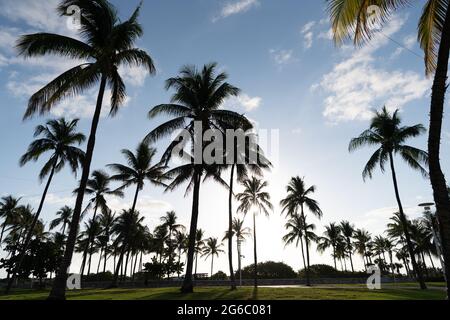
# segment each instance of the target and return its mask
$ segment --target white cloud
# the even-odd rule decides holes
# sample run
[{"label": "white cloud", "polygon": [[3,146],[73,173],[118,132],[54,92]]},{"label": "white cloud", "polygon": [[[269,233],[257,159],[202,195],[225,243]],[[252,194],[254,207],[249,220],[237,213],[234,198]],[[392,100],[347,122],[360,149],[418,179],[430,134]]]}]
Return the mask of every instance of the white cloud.
[{"label": "white cloud", "polygon": [[312,30],[316,23],[315,21],[313,21],[306,23],[301,29],[301,34],[303,35],[304,39],[304,47],[307,49],[311,48],[313,44],[313,42],[314,34]]},{"label": "white cloud", "polygon": [[293,133],[291,134],[299,135],[303,132],[302,128],[294,128],[291,132]]},{"label": "white cloud", "polygon": [[[369,44],[355,51],[348,51],[344,60],[334,66],[332,71],[324,75],[320,83],[312,86],[312,90],[322,89],[327,95],[324,101],[324,117],[331,123],[353,120],[366,120],[370,118],[372,109],[377,109],[384,105],[390,108],[401,108],[411,101],[422,98],[428,93],[430,86],[430,81],[415,72],[396,70],[387,70],[375,66],[376,59],[373,54],[379,49],[387,45],[390,41],[382,35],[376,35]],[[399,31],[405,22],[403,18],[396,17],[385,27],[384,34],[390,36]]]},{"label": "white cloud", "polygon": [[272,49],[269,51],[273,60],[278,66],[282,66],[291,63],[295,61],[295,59],[293,55],[293,50],[284,50]]},{"label": "white cloud", "polygon": [[262,98],[257,96],[253,97],[252,97],[245,93],[243,93],[237,97],[233,97],[227,100],[224,104],[224,108],[232,109],[241,108],[248,112],[254,111],[260,107],[262,103]]},{"label": "white cloud", "polygon": [[221,19],[226,18],[233,15],[246,12],[252,8],[257,6],[260,4],[258,0],[238,0],[240,1],[225,4],[222,9],[219,15],[213,18],[213,22],[215,22]]}]

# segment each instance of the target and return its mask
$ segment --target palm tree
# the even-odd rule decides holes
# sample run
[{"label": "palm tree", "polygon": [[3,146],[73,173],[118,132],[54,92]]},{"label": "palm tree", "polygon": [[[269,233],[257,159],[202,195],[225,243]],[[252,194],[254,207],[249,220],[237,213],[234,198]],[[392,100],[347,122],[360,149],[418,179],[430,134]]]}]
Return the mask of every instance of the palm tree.
[{"label": "palm tree", "polygon": [[[133,185],[136,185],[131,211],[135,211],[138,198],[139,192],[143,190],[146,180],[152,184],[158,186],[165,186],[163,182],[162,183],[164,177],[163,170],[166,168],[160,164],[152,164],[152,161],[156,153],[156,149],[150,147],[142,141],[138,146],[134,155],[132,151],[125,149],[121,151],[127,160],[128,166],[120,164],[111,164],[107,166],[117,173],[111,177],[111,180],[121,181],[122,185],[119,189],[124,189]],[[119,270],[120,269],[116,268],[115,278],[117,278]],[[118,265],[122,263],[120,256]],[[123,247],[123,251],[127,248]],[[119,255],[123,258],[123,254]],[[115,281],[116,284],[117,279]]]},{"label": "palm tree", "polygon": [[[247,237],[251,235],[251,231],[250,228],[244,227],[244,220],[241,220],[237,218],[233,219],[232,227],[232,231],[231,235],[236,237],[236,241],[238,257],[238,272],[240,276],[241,274],[241,260],[242,256],[241,251],[241,244],[245,241]],[[223,240],[228,239],[230,238],[229,234],[230,234],[228,229],[225,234],[225,236]]]},{"label": "palm tree", "polygon": [[67,163],[75,175],[77,171],[84,160],[84,152],[74,145],[79,145],[85,141],[85,137],[82,133],[76,132],[78,120],[67,121],[63,118],[56,120],[50,120],[44,125],[37,126],[33,137],[38,138],[31,143],[27,151],[20,159],[20,165],[23,166],[31,161],[35,162],[44,154],[51,152],[50,157],[41,170],[39,176],[41,181],[48,176],[46,184],[38,207],[21,251],[19,260],[6,289],[6,293],[8,294],[13,283],[16,271],[20,270],[24,257],[32,236],[32,231],[39,219],[50,185],[55,174],[60,172]]},{"label": "palm tree", "polygon": [[[222,134],[228,127],[250,127],[249,121],[244,116],[234,112],[221,109],[223,103],[227,98],[238,95],[240,90],[226,82],[227,76],[224,72],[216,75],[216,63],[205,65],[200,72],[193,66],[186,66],[182,68],[178,77],[167,79],[166,84],[167,89],[173,88],[177,92],[172,96],[171,103],[155,106],[149,113],[149,117],[153,118],[161,114],[173,116],[174,118],[159,126],[148,134],[144,141],[152,142],[169,135],[181,129],[189,133],[192,145],[203,151],[207,143],[203,142],[203,133],[209,129],[219,130]],[[190,157],[188,163],[170,171],[169,174],[176,176],[168,190],[172,190],[189,180],[188,192],[193,188],[193,199],[190,230],[186,276],[181,289],[183,293],[193,293],[193,282],[192,275],[194,259],[195,237],[198,221],[200,189],[201,182],[204,175],[218,178],[217,166],[205,164],[202,158],[200,162]],[[167,163],[170,159],[175,148],[179,145],[180,139],[173,141],[165,152],[162,160]],[[202,133],[195,130],[199,124],[202,128]]]},{"label": "palm tree", "polygon": [[[428,142],[429,164],[429,173],[436,205],[443,245],[443,252],[445,264],[448,296],[450,296],[450,214],[450,199],[445,178],[440,165],[440,145],[445,97],[447,87],[446,83],[450,50],[450,2],[446,0],[427,0],[424,5],[423,11],[418,23],[418,39],[425,54],[425,67],[427,76],[434,76],[430,108],[430,122]],[[370,39],[376,30],[370,26],[374,19],[368,19],[369,12],[368,6],[375,4],[368,1],[355,1],[351,2],[338,0],[329,0],[328,5],[330,13],[334,38],[335,42],[339,44],[350,38],[354,38],[354,42],[358,45]],[[380,16],[375,18],[380,22],[386,22],[393,12],[399,8],[409,4],[409,1],[380,0],[378,4]]]},{"label": "palm tree", "polygon": [[254,251],[254,286],[256,289],[258,285],[257,256],[257,249],[256,226],[256,215],[264,212],[265,216],[269,216],[269,210],[273,210],[273,207],[270,201],[270,194],[263,190],[268,186],[268,182],[252,177],[251,179],[247,179],[243,181],[244,191],[238,194],[237,198],[240,203],[238,211],[246,214],[253,209],[253,229]]},{"label": "palm tree", "polygon": [[37,92],[30,98],[25,115],[26,119],[37,113],[43,114],[48,112],[58,103],[64,99],[73,96],[94,86],[100,81],[97,101],[93,117],[80,186],[78,192],[64,257],[49,297],[51,299],[65,299],[65,289],[68,269],[71,263],[81,215],[84,193],[90,172],[90,167],[94,150],[96,134],[102,109],[103,100],[107,86],[111,87],[111,107],[110,114],[115,116],[126,97],[126,87],[118,71],[120,66],[124,65],[135,66],[144,66],[151,75],[156,72],[151,58],[145,51],[134,48],[134,42],[144,33],[138,21],[140,5],[134,12],[128,20],[122,22],[119,18],[117,10],[106,0],[62,0],[56,11],[61,15],[65,15],[69,7],[76,6],[83,12],[81,16],[80,40],[56,34],[44,33],[25,35],[18,40],[17,45],[20,55],[26,58],[54,54],[73,59],[87,61],[63,73]]},{"label": "palm tree", "polygon": [[299,215],[293,215],[286,224],[285,227],[289,232],[282,238],[286,246],[295,243],[296,248],[300,244],[304,269],[307,270],[307,263],[305,258],[304,249],[304,239],[308,238],[312,242],[317,241],[318,237],[314,232],[315,228],[316,228],[314,224],[310,224],[304,227],[305,220]]},{"label": "palm tree", "polygon": [[206,257],[206,259],[211,256],[211,274],[210,272],[211,277],[213,276],[214,256],[218,256],[225,251],[220,248],[224,245],[222,243],[218,244],[218,240],[217,238],[213,238],[211,237],[206,240],[204,249],[202,255]]},{"label": "palm tree", "polygon": [[319,252],[323,252],[327,249],[331,247],[333,252],[332,253],[334,264],[335,269],[337,270],[336,260],[337,256],[337,251],[339,244],[343,242],[343,240],[340,227],[335,223],[330,223],[329,225],[325,226],[325,230],[322,237],[319,237],[318,241],[319,241],[317,248]]},{"label": "palm tree", "polygon": [[345,239],[346,243],[346,251],[350,261],[352,272],[354,272],[354,268],[353,264],[352,255],[353,250],[352,239],[355,232],[354,226],[349,222],[347,221],[341,221],[340,226],[342,234]]},{"label": "palm tree", "polygon": [[371,236],[369,232],[363,229],[356,229],[354,233],[353,238],[355,239],[354,246],[356,250],[356,252],[362,256],[364,264],[365,269],[367,269],[367,266],[370,262],[366,260],[368,256],[368,246],[371,241]]},{"label": "palm tree", "polygon": [[[111,210],[108,208],[106,197],[109,196],[113,196],[122,198],[124,197],[123,190],[110,189],[111,177],[107,173],[101,170],[96,170],[91,174],[92,178],[88,180],[85,190],[86,195],[93,196],[89,200],[88,204],[84,210],[82,215],[86,214],[93,206],[94,208],[92,220],[96,220],[97,216],[98,208],[104,214]],[[86,247],[83,254],[82,264],[80,273],[83,275],[85,267],[88,251],[90,251],[89,247],[94,245],[94,238],[89,238],[86,243]],[[76,194],[79,190],[75,190]]]},{"label": "palm tree", "polygon": [[68,206],[65,206],[56,212],[56,214],[58,217],[51,221],[50,226],[50,230],[54,229],[60,225],[62,225],[61,230],[62,234],[65,235],[66,228],[70,223],[73,213],[73,209]]},{"label": "palm tree", "polygon": [[414,147],[406,145],[404,142],[410,138],[416,137],[425,132],[425,128],[421,125],[409,126],[402,127],[400,118],[397,110],[392,114],[384,107],[380,112],[376,112],[374,117],[372,118],[370,128],[362,133],[359,137],[352,139],[349,146],[349,151],[351,152],[364,146],[379,146],[366,165],[362,173],[363,179],[372,178],[372,173],[378,164],[383,172],[384,172],[386,162],[389,162],[392,175],[393,183],[404,234],[413,265],[413,268],[417,276],[421,289],[427,289],[422,276],[422,273],[416,262],[413,252],[413,246],[409,235],[407,219],[404,212],[399,193],[395,168],[394,163],[394,155],[400,155],[407,164],[412,168],[420,171],[426,178],[427,174],[421,163],[427,163],[428,159],[427,153]]},{"label": "palm tree", "polygon": [[108,247],[109,243],[111,239],[111,230],[116,220],[115,212],[114,215],[111,210],[107,210],[107,211],[102,213],[99,217],[99,221],[102,232],[100,239],[100,241],[103,245],[103,246],[102,250],[104,255],[103,262],[104,263],[103,267],[103,271],[105,274],[106,270],[106,265],[108,257],[108,252],[110,251]]},{"label": "palm tree", "polygon": [[[132,249],[133,241],[142,229],[146,229],[142,226],[142,222],[144,218],[140,216],[140,213],[134,209],[128,210],[123,210],[121,215],[117,219],[111,230],[116,236],[115,242],[121,247],[118,261],[116,267],[113,280],[111,287],[116,287],[118,279],[120,267],[121,267],[125,253]],[[128,258],[126,258],[125,273],[127,269]]]},{"label": "palm tree", "polygon": [[21,198],[14,198],[14,197],[10,195],[11,196],[6,196],[1,198],[0,207],[0,219],[3,219],[0,236],[0,244],[2,243],[4,232],[7,226],[11,224],[14,220],[14,219],[17,214],[17,209]]},{"label": "palm tree", "polygon": [[198,229],[195,234],[195,245],[194,249],[195,253],[195,275],[197,275],[198,257],[198,255],[202,253],[205,245],[205,240],[203,239],[204,235],[204,231],[202,229]]},{"label": "palm tree", "polygon": [[[306,228],[308,224],[307,225],[305,214],[305,207],[315,216],[320,220],[323,214],[318,204],[318,202],[310,197],[315,191],[317,187],[313,186],[307,188],[303,179],[299,177],[293,177],[286,188],[287,192],[287,197],[279,202],[283,208],[282,213],[286,212],[286,214],[291,217],[296,216],[300,208],[300,217],[304,220],[302,225]],[[306,272],[306,276],[307,286],[310,286],[309,271],[310,261],[308,233],[304,229],[305,239],[306,257],[307,265],[305,270]]]},{"label": "palm tree", "polygon": [[[175,235],[175,247],[178,251],[178,262],[180,266],[181,264],[181,257],[182,253],[186,251],[188,238],[186,234],[187,233],[185,233],[181,231],[177,231]],[[178,273],[178,277],[182,276],[181,275],[181,269]]]}]

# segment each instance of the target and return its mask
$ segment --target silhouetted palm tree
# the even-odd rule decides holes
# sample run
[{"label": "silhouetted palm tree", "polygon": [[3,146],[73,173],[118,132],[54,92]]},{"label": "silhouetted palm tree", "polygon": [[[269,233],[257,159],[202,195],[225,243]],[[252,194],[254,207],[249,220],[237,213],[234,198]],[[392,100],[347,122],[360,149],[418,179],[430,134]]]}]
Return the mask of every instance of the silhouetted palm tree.
[{"label": "silhouetted palm tree", "polygon": [[[145,229],[142,224],[144,217],[141,217],[139,212],[134,209],[127,210],[123,210],[121,214],[117,219],[111,230],[116,236],[115,242],[119,245],[120,249],[120,254],[114,274],[113,283],[112,281],[111,287],[116,287],[118,279],[120,268],[122,264],[123,259],[126,252],[132,249],[133,241],[139,233],[145,231],[142,229]],[[126,274],[128,259],[127,257],[125,268],[125,274]]]},{"label": "silhouetted palm tree", "polygon": [[106,265],[108,257],[108,253],[111,251],[109,247],[109,243],[111,239],[111,230],[113,225],[114,225],[116,218],[115,214],[113,214],[111,210],[107,210],[107,211],[102,213],[99,217],[99,221],[101,229],[101,235],[99,239],[103,246],[102,249],[104,255],[103,262],[104,263],[103,268],[103,272],[106,272]]},{"label": "silhouetted palm tree", "polygon": [[225,251],[220,248],[224,245],[220,243],[218,243],[218,238],[211,238],[213,237],[209,238],[205,241],[205,246],[201,255],[207,257],[205,258],[211,257],[211,270],[210,277],[214,276],[213,275],[214,260],[214,256],[218,256]]},{"label": "silhouetted palm tree", "polygon": [[[111,177],[107,173],[101,170],[95,170],[91,175],[91,179],[88,180],[85,191],[85,194],[90,196],[88,204],[84,210],[82,215],[86,214],[90,209],[94,208],[92,220],[96,220],[98,211],[98,208],[104,214],[111,210],[108,208],[106,197],[109,196],[113,196],[122,198],[124,197],[123,190],[110,189]],[[86,243],[86,247],[83,254],[82,264],[80,272],[83,276],[85,267],[88,251],[90,251],[89,246],[94,246],[94,238],[89,238]],[[79,190],[75,190],[76,194]]]},{"label": "silhouetted palm tree", "polygon": [[354,246],[356,250],[356,252],[362,256],[364,264],[365,269],[367,269],[367,265],[369,264],[369,261],[366,261],[368,252],[368,245],[371,241],[371,236],[369,232],[363,229],[356,229],[354,233],[353,238],[355,239]]},{"label": "silhouetted palm tree", "polygon": [[340,226],[342,233],[342,234],[345,239],[346,243],[346,252],[349,258],[351,266],[352,272],[354,272],[354,269],[352,257],[353,250],[352,239],[355,231],[354,227],[350,222],[346,221],[341,221]]},{"label": "silhouetted palm tree", "polygon": [[204,235],[204,231],[202,229],[198,229],[195,234],[195,245],[194,249],[195,253],[195,275],[197,275],[198,257],[198,255],[202,253],[205,245],[205,240],[203,239]]},{"label": "silhouetted palm tree", "polygon": [[[283,207],[282,212],[291,217],[296,216],[300,209],[300,217],[304,220],[302,225],[306,228],[308,225],[306,221],[305,212],[305,207],[315,216],[320,220],[323,214],[316,200],[312,199],[311,196],[315,191],[317,187],[313,186],[307,188],[303,179],[299,177],[293,177],[291,180],[286,189],[288,194],[286,198],[280,201],[280,205]],[[310,262],[309,245],[309,241],[308,234],[305,229],[304,233],[305,237],[306,258],[307,264],[305,269],[307,286],[310,286],[309,271]]]},{"label": "silhouetted palm tree", "polygon": [[[181,264],[181,256],[183,252],[186,252],[188,239],[187,234],[181,231],[177,231],[175,235],[175,247],[177,251],[178,249],[178,263]],[[182,276],[181,275],[181,271],[183,270],[179,270],[178,273],[178,277]]]},{"label": "silhouetted palm tree", "polygon": [[[136,185],[131,211],[135,211],[138,198],[139,192],[143,190],[145,182],[147,181],[156,186],[165,186],[163,182],[164,178],[163,172],[165,167],[158,163],[152,165],[152,161],[156,153],[156,149],[151,148],[145,143],[141,142],[136,149],[136,154],[129,150],[121,150],[127,161],[128,166],[120,164],[111,164],[107,166],[117,173],[111,177],[111,180],[121,181],[122,185],[119,189],[124,189],[133,185]],[[122,263],[123,256],[127,249],[125,246],[122,249],[124,253],[119,256],[118,266]],[[116,267],[115,277],[114,281],[116,284],[119,270]]]},{"label": "silhouetted palm tree", "polygon": [[305,221],[299,214],[291,216],[285,227],[289,232],[282,238],[285,246],[290,245],[295,243],[296,248],[300,244],[301,249],[303,262],[305,271],[306,271],[308,267],[307,262],[305,258],[304,239],[308,238],[311,242],[317,242],[318,236],[314,232],[315,228],[316,228],[314,224],[304,225]]},{"label": "silhouetted palm tree", "polygon": [[20,257],[5,292],[8,294],[15,278],[15,274],[21,267],[25,253],[31,240],[32,235],[32,231],[38,221],[51,183],[54,175],[62,170],[67,163],[70,167],[74,175],[84,160],[84,152],[74,145],[79,145],[85,141],[85,135],[76,131],[78,120],[67,121],[63,118],[59,118],[61,119],[48,121],[45,126],[41,125],[36,127],[34,135],[37,139],[30,144],[27,151],[20,159],[20,165],[23,166],[31,161],[37,161],[43,154],[52,153],[40,172],[39,177],[41,181],[48,176],[46,184],[37,210],[28,232],[23,246],[21,249]]},{"label": "silhouetted palm tree", "polygon": [[421,150],[411,146],[405,145],[406,140],[420,135],[425,132],[425,128],[421,125],[409,126],[402,127],[400,118],[397,110],[392,114],[384,107],[380,112],[376,112],[371,121],[370,128],[362,133],[359,137],[352,139],[349,146],[349,152],[353,151],[364,146],[377,146],[378,148],[367,163],[362,174],[365,180],[367,177],[372,178],[372,174],[378,164],[383,172],[388,161],[391,170],[395,194],[400,214],[403,230],[415,273],[416,273],[421,289],[427,289],[422,276],[422,273],[416,262],[413,252],[413,246],[409,235],[407,219],[404,212],[399,193],[395,168],[394,163],[394,155],[400,155],[405,162],[412,168],[420,171],[425,177],[427,174],[421,163],[427,163],[428,159],[427,153]]},{"label": "silhouetted palm tree", "polygon": [[319,237],[318,241],[319,241],[317,248],[319,252],[323,252],[327,249],[331,247],[332,249],[332,253],[334,264],[335,269],[337,269],[336,259],[337,257],[337,250],[340,243],[343,243],[343,240],[340,227],[335,223],[330,223],[329,225],[325,226],[325,230],[322,237]]},{"label": "silhouetted palm tree", "polygon": [[43,114],[49,111],[59,102],[66,98],[71,97],[91,88],[100,81],[100,86],[86,151],[86,155],[79,190],[75,204],[73,218],[67,242],[66,251],[58,274],[56,278],[49,299],[65,299],[65,289],[68,269],[71,262],[81,215],[84,193],[89,176],[91,162],[95,145],[95,139],[103,104],[103,100],[107,86],[111,87],[111,107],[110,114],[115,116],[126,97],[126,87],[118,71],[120,66],[144,66],[152,75],[155,71],[152,59],[145,51],[134,48],[134,42],[144,33],[138,21],[140,7],[138,7],[128,20],[123,21],[119,19],[117,10],[106,0],[62,0],[56,11],[61,15],[66,15],[67,9],[71,6],[77,6],[82,12],[80,24],[80,40],[56,34],[40,33],[22,36],[18,41],[17,46],[20,55],[26,57],[44,56],[48,54],[56,54],[70,59],[86,61],[60,75],[32,96],[29,102],[25,117],[30,117],[37,113]]},{"label": "silhouetted palm tree", "polygon": [[[447,78],[450,49],[450,2],[446,0],[429,0],[424,2],[424,8],[418,24],[418,39],[425,54],[426,75],[434,76],[430,108],[430,124],[428,142],[429,164],[429,172],[435,200],[442,238],[447,284],[447,292],[450,297],[450,218],[448,214],[450,210],[450,197],[446,190],[446,180],[440,164],[440,150],[444,105],[447,86]],[[379,10],[375,18],[379,23],[386,23],[397,9],[410,4],[410,1],[396,0],[382,0],[377,2],[361,1],[353,1],[329,0],[328,5],[330,13],[334,38],[336,43],[342,43],[347,39],[354,38],[354,44],[359,45],[370,39],[379,29],[373,27],[373,18],[367,17],[374,12],[368,10],[370,5],[376,4]]]},{"label": "silhouetted palm tree", "polygon": [[22,198],[16,198],[10,195],[11,196],[6,196],[1,198],[0,207],[0,219],[3,219],[1,230],[0,239],[0,245],[1,245],[6,227],[11,224],[14,220],[14,219],[17,214],[17,208],[19,207],[19,203],[21,199]]},{"label": "silhouetted palm tree", "polygon": [[[224,129],[235,126],[240,127],[247,127],[249,123],[245,117],[235,112],[221,109],[223,103],[228,97],[239,95],[239,89],[226,82],[227,76],[224,72],[216,75],[216,63],[204,65],[201,71],[197,70],[194,66],[186,66],[181,69],[180,76],[166,80],[167,89],[173,88],[176,92],[172,97],[171,103],[155,106],[149,113],[149,117],[153,118],[161,114],[176,117],[159,126],[148,134],[144,141],[152,142],[169,135],[181,129],[189,132],[192,145],[201,149],[202,153],[207,144],[203,140],[203,133],[209,129],[219,130],[223,134]],[[172,190],[185,182],[189,183],[187,191],[193,190],[193,202],[192,209],[186,276],[181,291],[185,293],[193,292],[193,282],[192,275],[194,259],[195,233],[197,229],[200,186],[203,176],[215,177],[220,180],[216,165],[207,165],[204,161],[185,155],[186,164],[172,170],[168,174],[176,177],[168,190]],[[178,138],[169,145],[161,160],[167,163],[170,159],[174,150],[180,143],[180,139]],[[202,125],[202,133],[195,130],[198,125]]]},{"label": "silhouetted palm tree", "polygon": [[237,198],[240,203],[238,211],[246,214],[253,209],[253,229],[254,251],[254,287],[256,288],[258,285],[257,256],[257,249],[256,226],[256,215],[263,213],[267,216],[269,215],[269,210],[273,210],[273,207],[270,201],[270,194],[265,191],[265,189],[268,185],[268,183],[259,179],[252,177],[251,179],[247,179],[243,181],[244,191],[238,194]]},{"label": "silhouetted palm tree", "polygon": [[58,217],[51,221],[50,226],[50,230],[56,229],[59,225],[63,225],[61,227],[61,231],[64,236],[65,234],[66,228],[70,223],[72,217],[73,211],[72,207],[67,206],[65,206],[56,212],[56,214]]}]

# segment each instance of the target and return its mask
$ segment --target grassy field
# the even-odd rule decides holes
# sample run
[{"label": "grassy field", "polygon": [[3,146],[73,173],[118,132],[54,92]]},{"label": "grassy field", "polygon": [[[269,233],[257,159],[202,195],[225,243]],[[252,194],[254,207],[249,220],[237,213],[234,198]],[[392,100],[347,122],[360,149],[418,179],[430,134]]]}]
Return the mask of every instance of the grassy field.
[{"label": "grassy field", "polygon": [[[381,290],[372,291],[357,285],[353,286],[337,287],[328,286],[324,287],[302,288],[273,288],[261,287],[256,291],[251,287],[244,287],[232,292],[228,288],[220,287],[196,288],[195,293],[187,295],[180,294],[177,288],[140,289],[86,290],[75,291],[69,292],[67,298],[70,300],[440,300],[445,299],[446,294],[443,288],[442,284],[434,284],[428,290],[424,291],[417,289],[417,285],[409,284],[403,284],[397,287],[392,285],[386,286]],[[0,300],[39,300],[44,299],[48,296],[48,291],[17,291],[8,296],[0,295]]]}]

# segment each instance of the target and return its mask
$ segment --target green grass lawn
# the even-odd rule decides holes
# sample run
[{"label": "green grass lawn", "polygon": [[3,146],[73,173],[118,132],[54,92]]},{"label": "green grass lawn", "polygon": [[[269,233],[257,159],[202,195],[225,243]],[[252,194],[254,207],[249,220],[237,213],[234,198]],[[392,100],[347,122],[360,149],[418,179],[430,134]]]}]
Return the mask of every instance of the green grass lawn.
[{"label": "green grass lawn", "polygon": [[[332,288],[327,286],[326,288],[315,287],[311,288],[273,288],[261,287],[255,292],[252,287],[244,287],[232,292],[228,288],[222,287],[201,287],[195,289],[195,293],[187,295],[180,294],[177,288],[140,289],[84,290],[69,292],[67,296],[68,300],[441,300],[445,299],[446,294],[441,285],[433,284],[431,288],[425,291],[419,290],[416,285],[408,284],[402,284],[401,288],[391,285],[387,285],[384,289],[372,291],[358,285]],[[8,296],[0,295],[0,300],[39,300],[44,299],[48,296],[48,291],[37,291],[26,290],[22,291],[17,291]]]}]

